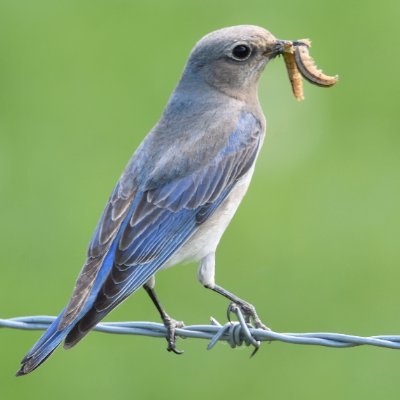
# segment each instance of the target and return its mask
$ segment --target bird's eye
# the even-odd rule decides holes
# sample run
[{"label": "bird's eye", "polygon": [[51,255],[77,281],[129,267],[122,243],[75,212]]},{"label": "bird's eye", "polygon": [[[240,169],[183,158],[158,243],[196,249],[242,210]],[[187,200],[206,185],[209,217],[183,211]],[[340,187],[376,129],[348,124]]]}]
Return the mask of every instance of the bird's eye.
[{"label": "bird's eye", "polygon": [[232,51],[232,55],[234,59],[242,61],[246,60],[250,56],[251,52],[251,50],[249,46],[242,44],[235,46]]}]

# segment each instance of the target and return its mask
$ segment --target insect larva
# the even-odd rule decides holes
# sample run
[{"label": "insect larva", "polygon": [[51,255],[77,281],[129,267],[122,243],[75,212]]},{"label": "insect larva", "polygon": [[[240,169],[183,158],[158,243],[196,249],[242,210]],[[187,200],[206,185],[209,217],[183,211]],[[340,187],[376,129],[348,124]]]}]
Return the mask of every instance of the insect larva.
[{"label": "insect larva", "polygon": [[297,67],[295,59],[295,55],[289,49],[283,53],[283,56],[292,88],[293,93],[296,99],[300,101],[304,99],[303,91],[303,87],[302,76],[299,71]]},{"label": "insect larva", "polygon": [[325,74],[317,68],[313,59],[309,54],[309,47],[311,46],[311,42],[307,39],[302,39],[304,40],[297,41],[293,43],[294,47],[294,56],[297,67],[303,77],[308,81],[313,84],[323,87],[329,87],[334,85],[338,81],[338,76],[329,76]]}]

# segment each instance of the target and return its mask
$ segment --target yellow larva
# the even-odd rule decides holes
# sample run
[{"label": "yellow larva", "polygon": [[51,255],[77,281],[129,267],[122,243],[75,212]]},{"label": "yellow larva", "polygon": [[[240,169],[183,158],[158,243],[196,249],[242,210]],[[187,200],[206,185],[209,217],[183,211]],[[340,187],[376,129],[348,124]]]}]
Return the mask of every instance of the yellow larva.
[{"label": "yellow larva", "polygon": [[313,59],[309,54],[309,47],[311,46],[311,42],[306,39],[294,42],[294,55],[296,64],[298,69],[303,77],[308,81],[313,84],[324,87],[329,87],[334,85],[338,81],[338,76],[329,76],[325,74],[317,68]]},{"label": "yellow larva", "polygon": [[309,54],[309,47],[311,47],[311,42],[308,38],[292,42],[287,41],[284,45],[283,55],[294,95],[297,100],[304,100],[303,90],[302,77],[311,83],[323,87],[328,87],[332,86],[337,82],[338,78],[337,76],[328,76],[316,67],[315,62]]},{"label": "yellow larva", "polygon": [[303,90],[303,86],[302,77],[296,65],[295,56],[292,52],[283,52],[283,56],[292,88],[293,93],[296,99],[300,101],[304,99]]}]

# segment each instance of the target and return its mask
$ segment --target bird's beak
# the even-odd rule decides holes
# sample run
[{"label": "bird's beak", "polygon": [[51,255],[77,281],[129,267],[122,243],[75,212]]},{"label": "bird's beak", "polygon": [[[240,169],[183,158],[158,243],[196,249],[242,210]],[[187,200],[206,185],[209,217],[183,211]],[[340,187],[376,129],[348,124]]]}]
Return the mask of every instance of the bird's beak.
[{"label": "bird's beak", "polygon": [[291,46],[293,42],[292,41],[284,40],[279,40],[277,39],[276,41],[267,47],[266,51],[263,54],[271,59],[283,54],[287,48]]}]

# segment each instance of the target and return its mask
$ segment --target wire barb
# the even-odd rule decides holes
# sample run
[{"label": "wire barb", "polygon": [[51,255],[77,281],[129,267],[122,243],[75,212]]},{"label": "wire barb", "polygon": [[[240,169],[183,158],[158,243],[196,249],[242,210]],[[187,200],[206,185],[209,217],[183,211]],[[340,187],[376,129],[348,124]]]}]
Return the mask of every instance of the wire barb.
[{"label": "wire barb", "polygon": [[[218,341],[225,341],[233,348],[244,344],[248,346],[253,345],[255,349],[253,355],[262,341],[279,341],[292,344],[313,345],[340,348],[345,348],[363,345],[367,345],[395,349],[400,349],[400,335],[384,335],[365,337],[335,333],[320,332],[314,333],[280,333],[261,329],[257,329],[246,323],[239,309],[233,311],[239,320],[222,325],[212,317],[210,325],[191,325],[176,329],[176,335],[182,338],[195,338],[209,340],[208,349],[212,349]],[[167,332],[164,324],[151,322],[108,322],[99,324],[93,329],[100,332],[116,334],[125,334],[158,337],[166,337]],[[0,319],[0,328],[7,328],[25,330],[46,330],[57,317],[47,316],[29,316],[4,319]]]}]

